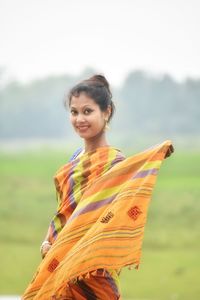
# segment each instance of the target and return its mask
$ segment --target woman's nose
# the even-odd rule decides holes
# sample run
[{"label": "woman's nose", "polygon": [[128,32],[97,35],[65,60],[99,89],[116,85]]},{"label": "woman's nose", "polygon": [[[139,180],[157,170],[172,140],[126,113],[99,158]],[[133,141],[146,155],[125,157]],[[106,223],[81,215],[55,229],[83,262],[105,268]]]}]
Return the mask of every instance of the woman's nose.
[{"label": "woman's nose", "polygon": [[80,122],[84,121],[84,115],[80,113],[79,113],[76,118],[76,122]]}]

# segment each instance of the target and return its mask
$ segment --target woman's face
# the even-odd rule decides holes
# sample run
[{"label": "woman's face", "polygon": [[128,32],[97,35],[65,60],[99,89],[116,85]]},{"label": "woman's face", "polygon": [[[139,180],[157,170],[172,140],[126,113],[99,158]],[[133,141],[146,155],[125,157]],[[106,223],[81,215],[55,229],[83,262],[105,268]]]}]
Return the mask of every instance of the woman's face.
[{"label": "woman's face", "polygon": [[94,100],[90,98],[84,93],[80,93],[79,97],[72,96],[70,106],[70,120],[75,130],[78,134],[81,137],[87,140],[97,136],[98,134],[103,133],[103,130],[105,126],[105,119],[109,120],[108,119],[110,108],[109,106],[107,110],[108,111],[102,112],[98,104],[96,104]]}]

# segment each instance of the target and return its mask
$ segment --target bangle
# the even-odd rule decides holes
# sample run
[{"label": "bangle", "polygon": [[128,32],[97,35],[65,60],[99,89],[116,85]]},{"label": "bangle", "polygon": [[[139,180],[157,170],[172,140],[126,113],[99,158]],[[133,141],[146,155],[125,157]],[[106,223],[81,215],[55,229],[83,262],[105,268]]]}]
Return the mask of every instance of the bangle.
[{"label": "bangle", "polygon": [[43,241],[40,247],[40,253],[42,250],[44,245],[49,244],[47,245],[51,245],[51,244],[48,240],[44,240],[46,241]]}]

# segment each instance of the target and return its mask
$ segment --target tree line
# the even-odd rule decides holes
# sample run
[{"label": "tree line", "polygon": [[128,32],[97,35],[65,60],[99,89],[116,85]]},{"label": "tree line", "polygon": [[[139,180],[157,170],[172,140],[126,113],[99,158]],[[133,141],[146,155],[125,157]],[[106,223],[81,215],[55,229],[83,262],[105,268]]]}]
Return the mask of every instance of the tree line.
[{"label": "tree line", "polygon": [[[129,73],[120,87],[112,87],[113,93],[113,99],[116,105],[116,114],[111,125],[113,129],[111,134],[117,139],[128,143],[131,137],[133,139],[148,138],[152,136],[164,138],[186,138],[188,137],[199,138],[200,128],[200,80],[190,79],[189,78],[182,82],[178,82],[168,75],[164,75],[160,77],[155,77],[142,71],[134,71]],[[69,122],[67,121],[68,113],[64,107],[63,100],[70,88],[80,80],[89,76],[95,72],[91,70],[87,70],[78,76],[65,75],[61,76],[53,76],[25,84],[15,81],[10,82],[0,88],[0,140],[4,140],[22,138],[71,138],[73,134]]]}]

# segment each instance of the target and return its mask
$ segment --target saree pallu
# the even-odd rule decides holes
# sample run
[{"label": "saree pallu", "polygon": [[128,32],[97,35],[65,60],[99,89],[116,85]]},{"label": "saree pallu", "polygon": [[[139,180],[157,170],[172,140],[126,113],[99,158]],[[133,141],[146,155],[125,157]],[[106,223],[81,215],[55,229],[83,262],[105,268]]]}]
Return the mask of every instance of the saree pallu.
[{"label": "saree pallu", "polygon": [[[99,271],[103,269],[102,278],[126,266],[133,266],[138,269],[140,262],[141,252],[148,207],[159,168],[171,144],[170,140],[165,142],[136,155],[126,158],[122,156],[118,150],[112,147],[101,147],[92,152],[88,152],[68,163],[57,172],[55,180],[59,203],[58,212],[51,224],[52,247],[40,265],[32,281],[21,299],[38,299],[42,300],[53,299],[97,299],[102,300],[107,298],[95,296],[96,291],[98,295],[99,286],[95,288],[95,276],[99,276]],[[87,287],[91,284],[94,297],[86,297],[79,285],[88,282]],[[116,298],[109,297],[112,292],[109,288],[104,290],[109,299],[119,299],[116,294]],[[72,297],[72,286],[78,294]]]}]

